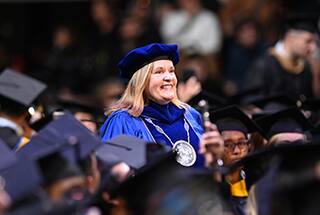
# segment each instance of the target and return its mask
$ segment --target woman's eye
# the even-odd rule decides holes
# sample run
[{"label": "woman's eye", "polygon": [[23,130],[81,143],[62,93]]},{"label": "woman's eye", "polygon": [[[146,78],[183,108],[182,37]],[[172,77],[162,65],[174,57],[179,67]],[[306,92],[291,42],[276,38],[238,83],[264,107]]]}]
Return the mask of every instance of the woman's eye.
[{"label": "woman's eye", "polygon": [[163,71],[160,70],[157,70],[153,73],[155,74],[159,74]]}]

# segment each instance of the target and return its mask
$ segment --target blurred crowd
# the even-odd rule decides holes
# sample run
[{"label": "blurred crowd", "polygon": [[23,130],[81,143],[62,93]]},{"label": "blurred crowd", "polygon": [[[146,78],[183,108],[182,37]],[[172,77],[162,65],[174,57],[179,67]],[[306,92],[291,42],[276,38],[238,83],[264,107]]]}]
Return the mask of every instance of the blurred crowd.
[{"label": "blurred crowd", "polygon": [[[318,214],[320,209],[316,202],[320,194],[319,188],[320,86],[320,18],[320,1],[258,0],[220,0],[212,1],[190,0],[91,0],[83,3],[86,14],[77,14],[69,18],[52,21],[46,30],[51,40],[45,40],[35,35],[32,43],[28,45],[10,19],[2,18],[0,24],[0,214],[84,214],[88,215],[113,214]],[[175,70],[178,78],[177,93],[180,100],[202,112],[199,101],[207,100],[212,121],[220,132],[224,142],[224,154],[216,157],[203,146],[206,169],[196,170],[179,166],[168,148],[126,136],[121,136],[108,141],[109,144],[101,144],[99,128],[106,119],[108,111],[122,95],[126,87],[126,81],[119,78],[117,65],[120,59],[132,49],[154,42],[178,44],[180,52],[180,61]],[[246,128],[235,134],[223,133],[218,121],[232,118],[237,122],[242,121]],[[40,4],[45,17],[52,3],[23,3],[30,6]],[[17,7],[20,3],[3,3],[6,9]],[[87,21],[79,24],[75,17],[83,17]],[[221,158],[226,166],[216,165]],[[29,23],[30,29],[42,29]],[[225,178],[211,177],[213,172]]]},{"label": "blurred crowd", "polygon": [[[96,95],[101,98],[106,99],[114,95],[107,95],[106,88],[121,88],[121,84],[116,85],[117,71],[117,63],[122,56],[133,48],[153,42],[177,43],[182,51],[182,61],[177,69],[177,75],[183,80],[185,70],[192,70],[196,73],[203,88],[217,95],[227,97],[232,96],[248,88],[246,80],[247,74],[253,63],[280,39],[288,19],[293,16],[297,16],[317,22],[318,3],[311,1],[304,5],[298,1],[279,1],[275,0],[261,1],[245,1],[241,4],[236,1],[215,1],[185,0],[169,1],[161,0],[153,1],[143,0],[131,1],[93,0],[82,4],[85,10],[75,10],[86,14],[68,16],[67,12],[62,14],[67,17],[56,19],[52,18],[48,19],[44,13],[47,8],[51,8],[54,3],[23,3],[26,7],[24,14],[33,13],[32,9],[27,7],[39,7],[33,10],[45,10],[41,13],[37,11],[35,20],[41,19],[50,20],[49,27],[44,27],[46,34],[42,33],[40,26],[32,28],[31,19],[24,24],[31,30],[21,30],[18,19],[24,19],[20,13],[18,18],[1,20],[0,47],[0,68],[10,67],[40,80],[48,84],[51,93],[55,95],[86,94]],[[319,51],[308,55],[308,60],[312,64],[313,80],[318,87]],[[72,10],[72,4],[61,3],[55,9],[55,13],[66,10]],[[9,10],[20,4],[6,3],[3,8]],[[79,23],[75,20],[77,16],[84,23]],[[38,38],[42,35],[50,35],[42,38]],[[38,25],[45,24],[37,21]]]}]

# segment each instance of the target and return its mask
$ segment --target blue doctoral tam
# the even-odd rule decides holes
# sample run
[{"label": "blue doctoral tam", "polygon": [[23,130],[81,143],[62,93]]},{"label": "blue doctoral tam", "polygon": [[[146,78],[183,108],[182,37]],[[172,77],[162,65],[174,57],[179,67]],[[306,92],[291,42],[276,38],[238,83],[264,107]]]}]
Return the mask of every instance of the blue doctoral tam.
[{"label": "blue doctoral tam", "polygon": [[179,61],[179,54],[177,45],[173,44],[167,44],[153,43],[148,45],[131,50],[126,56],[122,58],[118,64],[118,66],[120,73],[120,77],[124,79],[130,80],[133,74],[138,70],[144,66],[158,59],[168,59],[172,61],[175,66]]}]

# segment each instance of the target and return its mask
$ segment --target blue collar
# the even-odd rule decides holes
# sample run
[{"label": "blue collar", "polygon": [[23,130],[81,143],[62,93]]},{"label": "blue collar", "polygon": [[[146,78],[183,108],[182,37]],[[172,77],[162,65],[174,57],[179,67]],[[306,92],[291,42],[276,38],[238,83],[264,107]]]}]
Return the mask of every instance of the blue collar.
[{"label": "blue collar", "polygon": [[152,101],[149,105],[145,106],[143,112],[142,111],[142,116],[151,118],[159,121],[164,123],[168,123],[170,124],[174,122],[182,117],[185,111],[186,110],[178,108],[175,104],[174,104],[170,102],[170,103],[163,105],[158,104],[153,102]]}]

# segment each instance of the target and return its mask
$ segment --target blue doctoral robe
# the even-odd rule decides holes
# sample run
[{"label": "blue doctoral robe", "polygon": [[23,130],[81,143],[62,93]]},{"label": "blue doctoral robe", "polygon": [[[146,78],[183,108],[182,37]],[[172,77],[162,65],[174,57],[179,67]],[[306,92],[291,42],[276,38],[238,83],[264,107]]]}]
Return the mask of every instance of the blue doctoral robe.
[{"label": "blue doctoral robe", "polygon": [[[116,136],[123,134],[137,137],[143,139],[147,141],[157,143],[145,122],[142,119],[142,117],[135,117],[129,114],[127,110],[118,110],[120,111],[113,112],[107,119],[103,125],[100,130],[101,134],[102,141],[107,141]],[[197,154],[197,160],[195,166],[203,166],[203,155],[198,154],[199,144],[199,140],[201,135],[204,131],[202,124],[202,119],[200,113],[193,108],[189,107],[185,110],[183,115],[190,127],[191,132],[195,134],[197,138],[197,142],[191,142]]]}]

